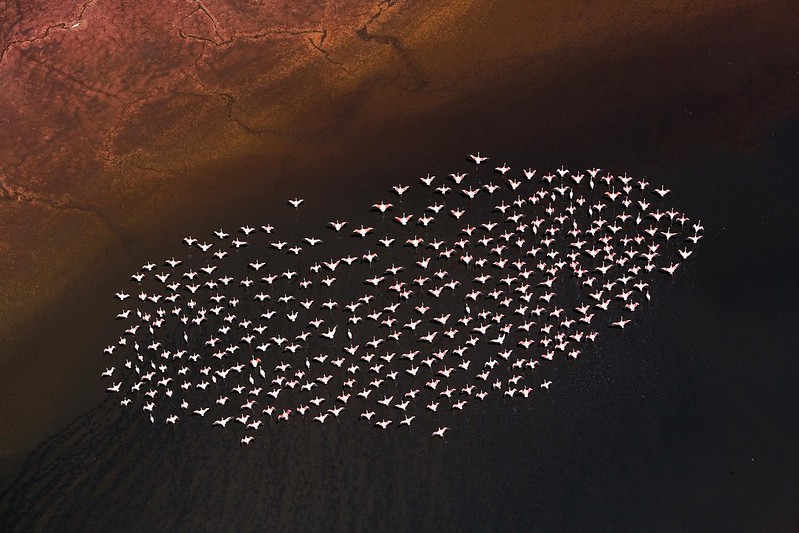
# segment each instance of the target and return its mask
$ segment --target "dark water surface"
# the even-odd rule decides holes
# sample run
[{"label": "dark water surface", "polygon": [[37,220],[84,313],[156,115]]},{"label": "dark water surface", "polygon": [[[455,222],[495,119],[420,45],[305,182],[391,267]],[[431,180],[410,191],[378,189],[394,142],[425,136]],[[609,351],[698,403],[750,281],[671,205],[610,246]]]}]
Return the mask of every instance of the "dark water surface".
[{"label": "dark water surface", "polygon": [[[272,428],[250,447],[239,447],[237,436],[193,419],[166,428],[122,410],[109,398],[36,448],[0,497],[3,530],[126,531],[156,530],[393,531],[662,530],[787,531],[799,529],[799,457],[795,450],[799,438],[798,381],[796,252],[791,234],[798,227],[790,208],[797,195],[799,124],[789,124],[763,139],[759,150],[751,154],[715,153],[691,158],[687,164],[637,165],[632,170],[673,189],[672,204],[702,221],[707,231],[687,269],[640,314],[625,335],[603,335],[594,356],[557,362],[557,389],[526,402],[496,398],[463,414],[457,431],[442,442],[419,432],[379,432],[351,421],[321,425],[298,422]],[[390,176],[375,183],[366,182],[355,200],[365,202],[397,176]],[[513,166],[536,162],[524,152],[511,149],[507,161]],[[323,206],[322,220],[347,212],[346,204]],[[254,212],[240,214],[243,222],[261,223]],[[109,273],[123,281],[128,271]],[[91,375],[86,386],[101,387]]]}]

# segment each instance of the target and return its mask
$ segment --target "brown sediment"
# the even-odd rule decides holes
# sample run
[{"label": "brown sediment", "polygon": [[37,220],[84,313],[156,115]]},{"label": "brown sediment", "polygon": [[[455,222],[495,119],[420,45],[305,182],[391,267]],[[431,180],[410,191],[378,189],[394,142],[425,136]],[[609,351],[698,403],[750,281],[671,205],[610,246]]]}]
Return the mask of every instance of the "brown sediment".
[{"label": "brown sediment", "polygon": [[395,173],[397,163],[418,171],[455,142],[478,150],[477,140],[538,156],[586,149],[666,164],[710,146],[753,150],[755,139],[779,120],[796,115],[799,54],[795,36],[796,4],[748,1],[665,2],[655,6],[630,6],[629,2],[511,2],[463,0],[445,4],[396,0],[375,2],[250,2],[238,7],[222,1],[143,2],[134,7],[120,2],[17,3],[8,11],[0,44],[0,300],[1,375],[0,456],[21,451],[97,399],[99,387],[80,386],[94,379],[103,331],[115,281],[108,273],[135,268],[165,243],[261,197],[266,204],[288,186],[332,192],[329,180],[358,182],[370,173]]}]

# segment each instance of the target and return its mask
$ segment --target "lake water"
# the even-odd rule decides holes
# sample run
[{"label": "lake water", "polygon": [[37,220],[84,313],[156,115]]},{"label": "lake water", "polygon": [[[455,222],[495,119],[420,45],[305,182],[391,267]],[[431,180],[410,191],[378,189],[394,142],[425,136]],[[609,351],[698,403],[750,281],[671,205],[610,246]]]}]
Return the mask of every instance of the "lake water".
[{"label": "lake water", "polygon": [[[35,449],[0,501],[0,511],[10,530],[141,530],[145,528],[219,530],[546,530],[790,530],[797,525],[795,476],[799,473],[799,460],[792,445],[799,436],[796,389],[797,372],[794,252],[783,239],[794,228],[787,208],[795,195],[799,159],[792,152],[799,130],[796,123],[771,135],[762,155],[709,154],[689,166],[652,169],[648,175],[672,188],[676,205],[702,219],[707,231],[694,263],[652,302],[625,335],[605,335],[593,356],[557,366],[558,388],[527,402],[496,398],[464,414],[456,432],[445,441],[431,440],[425,432],[378,432],[352,421],[323,426],[299,423],[273,427],[256,445],[242,449],[234,437],[192,420],[167,428],[122,411],[110,398],[87,412]],[[85,386],[99,387],[92,375]]]}]

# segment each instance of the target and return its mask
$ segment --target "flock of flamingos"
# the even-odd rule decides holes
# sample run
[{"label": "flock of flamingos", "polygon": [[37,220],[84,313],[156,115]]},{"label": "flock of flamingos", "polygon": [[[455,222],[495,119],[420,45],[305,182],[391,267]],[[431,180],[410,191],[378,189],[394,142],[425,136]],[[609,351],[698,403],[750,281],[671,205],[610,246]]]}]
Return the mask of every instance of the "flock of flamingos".
[{"label": "flock of flamingos", "polygon": [[[298,221],[293,227],[276,228],[269,224],[218,230],[198,238],[185,237],[186,256],[145,264],[115,296],[121,301],[119,340],[105,349],[107,389],[127,409],[143,412],[155,424],[175,424],[191,416],[235,432],[242,444],[249,444],[271,425],[301,419],[324,425],[345,417],[379,428],[419,428],[435,437],[444,437],[454,414],[495,398],[528,400],[552,388],[550,365],[567,365],[592,354],[592,343],[612,329],[624,330],[667,279],[680,275],[702,235],[702,225],[667,205],[670,191],[640,179],[593,169],[575,172],[562,167],[550,173],[491,166],[481,154],[470,155],[468,167],[447,176],[423,176],[394,186],[374,204],[306,234]],[[305,203],[297,197],[288,203],[300,220]]]}]

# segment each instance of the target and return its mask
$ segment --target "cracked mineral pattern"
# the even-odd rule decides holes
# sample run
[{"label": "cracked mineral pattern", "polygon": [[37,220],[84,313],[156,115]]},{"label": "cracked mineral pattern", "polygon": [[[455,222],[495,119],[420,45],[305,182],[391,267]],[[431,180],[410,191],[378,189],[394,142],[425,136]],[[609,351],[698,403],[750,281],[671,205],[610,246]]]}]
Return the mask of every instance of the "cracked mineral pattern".
[{"label": "cracked mineral pattern", "polygon": [[[122,302],[118,342],[105,348],[107,388],[129,410],[148,413],[152,423],[173,424],[193,415],[206,417],[215,425],[241,427],[241,443],[248,444],[273,423],[303,418],[324,423],[332,416],[357,418],[381,428],[417,425],[443,438],[453,413],[471,409],[471,403],[501,397],[533,399],[553,384],[537,367],[593,356],[591,346],[609,328],[625,329],[638,307],[645,308],[662,280],[683,272],[704,227],[668,205],[669,189],[651,186],[646,180],[591,169],[572,173],[564,168],[540,177],[534,169],[514,170],[504,164],[491,171],[478,155],[479,166],[437,178],[428,174],[412,184],[399,184],[371,206],[371,216],[332,218],[327,227],[304,235],[305,226],[277,228],[268,221],[183,239],[191,259],[173,258],[146,263],[116,295]],[[288,201],[301,218],[304,199]]]}]

